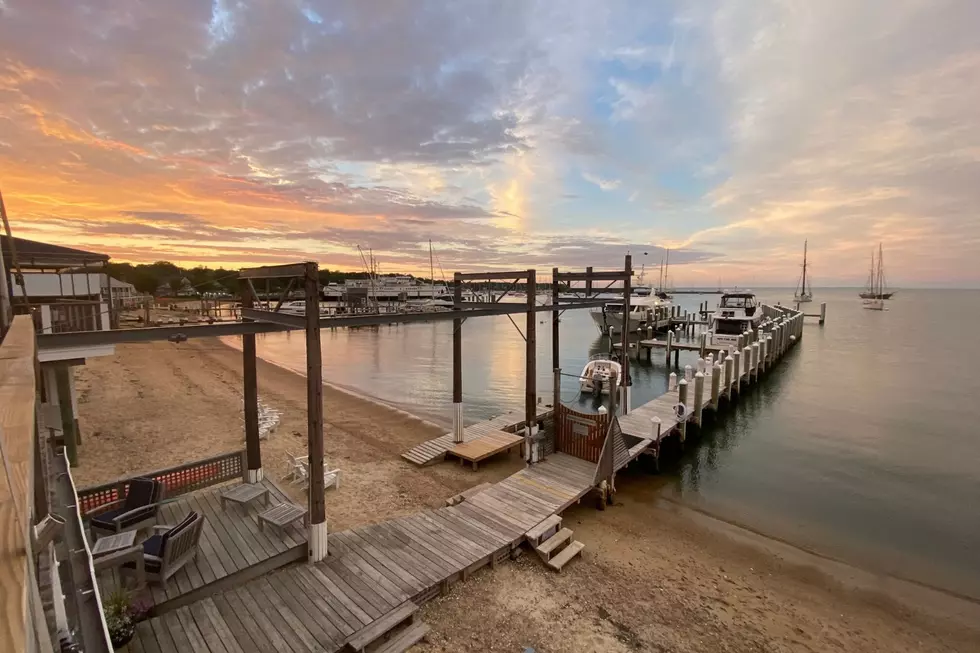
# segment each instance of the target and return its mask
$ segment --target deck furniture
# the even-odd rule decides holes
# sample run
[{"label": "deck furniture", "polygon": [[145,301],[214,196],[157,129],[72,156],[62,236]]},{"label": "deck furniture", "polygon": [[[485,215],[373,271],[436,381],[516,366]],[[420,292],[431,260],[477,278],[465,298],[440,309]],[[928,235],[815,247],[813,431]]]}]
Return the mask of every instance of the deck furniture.
[{"label": "deck furniture", "polygon": [[[339,490],[340,482],[340,469],[329,470],[324,468],[324,488],[325,490],[332,486]],[[308,462],[304,461],[297,466],[297,482],[301,482],[304,486],[308,486],[309,482],[309,467]]]},{"label": "deck furniture", "polygon": [[94,571],[98,573],[110,569],[117,569],[128,563],[135,572],[136,588],[143,587],[146,583],[142,544],[135,544],[137,531],[126,531],[117,535],[105,536],[99,539],[91,549]]},{"label": "deck furniture", "polygon": [[286,452],[285,470],[284,477],[294,482],[301,482],[305,477],[302,468],[308,461],[308,455],[300,456],[293,455],[292,453]]},{"label": "deck furniture", "polygon": [[[145,541],[142,546],[143,562],[147,580],[162,583],[198,554],[198,545],[205,520],[202,515],[192,511],[179,523],[173,526],[165,525],[154,526],[155,534]],[[136,566],[129,563],[122,566],[122,570],[132,570]]]},{"label": "deck furniture", "polygon": [[101,537],[90,550],[93,557],[97,557],[109,554],[119,550],[128,548],[134,545],[136,535],[136,531],[127,531],[114,535]]},{"label": "deck furniture", "polygon": [[118,506],[101,512],[91,518],[90,527],[93,539],[103,534],[116,534],[129,530],[137,530],[153,525],[156,520],[158,504],[162,496],[163,484],[150,478],[137,477],[129,482],[125,500],[105,504],[109,506]]},{"label": "deck furniture", "polygon": [[242,483],[221,494],[221,504],[222,510],[226,509],[227,502],[231,501],[247,509],[248,504],[261,497],[267,507],[269,503],[269,489],[262,484],[258,483]]},{"label": "deck furniture", "polygon": [[305,521],[308,512],[307,509],[291,503],[284,503],[273,507],[263,512],[258,515],[258,523],[260,530],[264,530],[264,524],[270,524],[280,531],[288,525],[301,519]]}]

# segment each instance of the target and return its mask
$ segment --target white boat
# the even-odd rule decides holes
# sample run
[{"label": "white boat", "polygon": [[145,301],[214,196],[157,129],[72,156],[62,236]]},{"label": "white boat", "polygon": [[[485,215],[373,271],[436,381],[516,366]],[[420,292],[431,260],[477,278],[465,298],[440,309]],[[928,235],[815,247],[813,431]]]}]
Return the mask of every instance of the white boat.
[{"label": "white boat", "polygon": [[621,364],[602,354],[593,355],[584,368],[580,377],[580,392],[597,395],[604,394],[609,395],[615,378],[617,384],[622,374]]},{"label": "white boat", "polygon": [[803,263],[801,279],[797,288],[794,294],[794,301],[798,303],[803,303],[812,302],[813,295],[811,286],[808,282],[807,273],[807,242],[805,239]]},{"label": "white boat", "polygon": [[728,346],[736,344],[740,335],[747,331],[757,328],[763,319],[762,311],[754,293],[750,291],[730,291],[723,294],[716,310],[710,317],[711,344],[718,346]]},{"label": "white boat", "polygon": [[[640,328],[644,323],[648,323],[654,319],[655,308],[669,306],[672,302],[657,295],[644,297],[631,297],[628,321],[628,331],[634,331]],[[604,335],[608,333],[611,326],[614,334],[622,334],[624,305],[622,301],[608,303],[601,307],[590,309],[591,316],[600,333]]]}]

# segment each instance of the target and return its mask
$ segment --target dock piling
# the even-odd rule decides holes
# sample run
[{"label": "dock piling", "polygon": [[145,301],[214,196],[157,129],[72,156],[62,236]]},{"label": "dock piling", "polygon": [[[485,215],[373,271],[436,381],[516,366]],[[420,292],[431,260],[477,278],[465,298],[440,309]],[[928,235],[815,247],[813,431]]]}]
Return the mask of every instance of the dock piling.
[{"label": "dock piling", "polygon": [[733,366],[734,378],[734,385],[736,393],[741,393],[741,386],[742,366],[741,368],[742,349],[737,349],[733,354],[734,362]]},{"label": "dock piling", "polygon": [[699,354],[701,358],[705,357],[707,342],[707,332],[702,332],[700,335],[700,349]]},{"label": "dock piling", "polygon": [[734,361],[732,357],[726,357],[724,361],[725,375],[725,388],[726,396],[730,397],[731,395],[732,380],[733,374],[733,365]]},{"label": "dock piling", "polygon": [[754,342],[752,345],[752,370],[753,376],[757,381],[759,373],[760,360],[761,346],[759,342]]},{"label": "dock piling", "polygon": [[704,374],[700,371],[695,374],[694,395],[694,414],[696,422],[700,426],[702,422],[703,401],[704,387]]},{"label": "dock piling", "polygon": [[673,338],[674,334],[673,331],[668,329],[666,336],[667,337],[666,346],[666,359],[665,363],[669,369],[671,360],[670,359],[672,350]]},{"label": "dock piling", "polygon": [[677,376],[676,372],[671,372],[669,376],[669,380],[668,391],[673,391],[677,389],[678,385]]},{"label": "dock piling", "polygon": [[818,324],[822,326],[825,322],[826,318],[826,302],[822,302],[820,306],[820,313],[819,320]]},{"label": "dock piling", "polygon": [[719,403],[720,384],[721,372],[722,367],[720,363],[715,363],[712,365],[711,382],[711,405],[717,410]]},{"label": "dock piling", "polygon": [[682,379],[679,383],[678,388],[678,403],[683,406],[683,417],[678,426],[681,446],[683,447],[686,439],[686,430],[687,418],[689,414],[688,397],[688,382],[686,379]]},{"label": "dock piling", "polygon": [[693,370],[691,365],[686,365],[684,369],[684,381],[690,382],[693,378]]}]

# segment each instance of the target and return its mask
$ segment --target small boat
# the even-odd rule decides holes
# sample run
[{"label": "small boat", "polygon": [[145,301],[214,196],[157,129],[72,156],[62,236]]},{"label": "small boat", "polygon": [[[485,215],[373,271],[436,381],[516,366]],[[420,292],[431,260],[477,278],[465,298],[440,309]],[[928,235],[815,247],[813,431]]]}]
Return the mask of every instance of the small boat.
[{"label": "small boat", "polygon": [[726,291],[721,297],[718,307],[710,317],[711,344],[718,346],[729,346],[737,343],[739,337],[745,332],[757,328],[764,318],[756,296],[752,291]]},{"label": "small boat", "polygon": [[876,260],[874,252],[872,252],[871,265],[866,290],[858,295],[864,300],[864,308],[871,310],[885,310],[884,301],[891,298],[895,292],[888,292],[886,288],[883,261],[882,246],[879,242],[878,255]]},{"label": "small boat", "polygon": [[617,384],[623,372],[620,363],[612,360],[602,353],[592,356],[584,368],[580,377],[580,392],[596,395],[609,395],[615,378]]},{"label": "small boat", "polygon": [[807,242],[805,239],[801,280],[794,294],[794,302],[801,303],[811,302],[813,297],[812,289],[808,282],[807,273]]}]

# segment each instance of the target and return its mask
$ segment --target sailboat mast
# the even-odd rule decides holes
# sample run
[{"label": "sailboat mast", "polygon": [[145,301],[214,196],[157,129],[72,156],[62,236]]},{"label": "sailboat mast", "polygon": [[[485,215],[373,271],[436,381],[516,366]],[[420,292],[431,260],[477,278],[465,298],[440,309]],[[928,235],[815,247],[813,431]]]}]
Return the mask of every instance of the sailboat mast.
[{"label": "sailboat mast", "polygon": [[806,294],[807,290],[806,282],[807,260],[807,240],[805,240],[804,251],[803,267],[801,287],[801,294]]},{"label": "sailboat mast", "polygon": [[669,251],[669,247],[666,251],[666,260],[664,272],[664,282],[665,290],[669,283],[669,255],[670,249]]},{"label": "sailboat mast", "polygon": [[434,273],[433,258],[432,243],[430,238],[428,242],[429,246],[430,272],[430,295],[434,298]]}]

